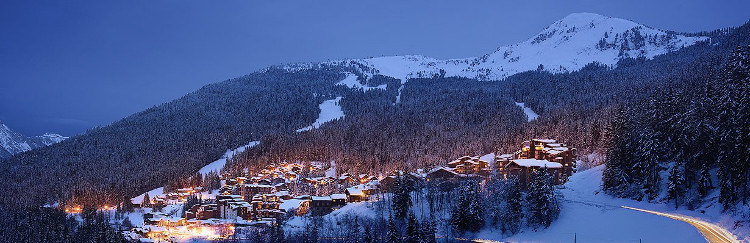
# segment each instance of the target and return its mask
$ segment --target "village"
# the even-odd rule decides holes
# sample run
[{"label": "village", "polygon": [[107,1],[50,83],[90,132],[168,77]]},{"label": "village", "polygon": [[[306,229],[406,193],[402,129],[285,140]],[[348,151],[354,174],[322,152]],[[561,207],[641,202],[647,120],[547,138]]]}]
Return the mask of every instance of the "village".
[{"label": "village", "polygon": [[[548,169],[553,184],[563,184],[575,169],[576,149],[550,139],[533,139],[522,143],[519,150],[510,154],[475,156],[464,156],[429,170],[419,170],[415,172],[393,171],[386,174],[378,175],[335,173],[335,164],[325,170],[323,163],[272,163],[255,174],[236,176],[225,174],[221,176],[221,187],[217,190],[207,191],[200,187],[183,188],[168,192],[146,193],[131,200],[136,212],[142,213],[142,220],[131,220],[134,227],[122,233],[133,242],[180,242],[192,239],[216,240],[236,237],[236,229],[243,227],[268,227],[278,220],[310,214],[318,216],[328,214],[350,204],[379,200],[390,191],[396,179],[402,177],[414,181],[432,182],[439,181],[483,180],[492,175],[504,177],[513,176],[518,178],[522,187],[528,187],[531,170]],[[66,213],[75,214],[82,210],[78,205],[66,208]],[[114,207],[105,206],[100,210],[115,210]],[[302,175],[325,175],[314,177],[306,177]]]}]

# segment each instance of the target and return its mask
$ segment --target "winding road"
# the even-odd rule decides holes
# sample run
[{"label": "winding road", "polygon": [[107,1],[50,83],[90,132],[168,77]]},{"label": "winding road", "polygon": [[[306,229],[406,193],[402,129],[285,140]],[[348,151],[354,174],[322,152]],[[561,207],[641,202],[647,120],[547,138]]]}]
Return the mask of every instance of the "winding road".
[{"label": "winding road", "polygon": [[636,208],[625,206],[620,206],[623,208],[653,214],[670,218],[686,222],[697,228],[700,233],[708,242],[715,243],[729,243],[740,242],[735,235],[723,228],[711,223],[690,217],[675,214],[665,213],[654,211]]}]

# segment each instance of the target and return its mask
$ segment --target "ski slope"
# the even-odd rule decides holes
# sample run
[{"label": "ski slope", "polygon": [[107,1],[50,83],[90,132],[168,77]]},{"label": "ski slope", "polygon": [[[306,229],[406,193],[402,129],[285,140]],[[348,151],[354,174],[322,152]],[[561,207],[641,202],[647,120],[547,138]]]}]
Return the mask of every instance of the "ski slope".
[{"label": "ski slope", "polygon": [[327,122],[339,119],[345,116],[343,111],[339,103],[343,97],[337,97],[337,98],[324,101],[319,105],[320,111],[319,116],[313,124],[309,126],[302,128],[298,129],[297,132],[303,132],[308,131],[319,128],[322,125]]}]

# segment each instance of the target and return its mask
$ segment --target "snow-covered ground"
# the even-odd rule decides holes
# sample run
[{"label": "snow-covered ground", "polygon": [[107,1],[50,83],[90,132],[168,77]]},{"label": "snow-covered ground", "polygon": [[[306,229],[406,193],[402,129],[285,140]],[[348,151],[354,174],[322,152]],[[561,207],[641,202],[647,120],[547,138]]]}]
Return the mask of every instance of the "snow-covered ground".
[{"label": "snow-covered ground", "polygon": [[322,125],[327,122],[342,118],[345,116],[343,111],[339,103],[342,97],[338,97],[334,99],[326,100],[319,105],[321,111],[316,121],[311,125],[297,130],[297,132],[301,132],[308,131],[319,128]]},{"label": "snow-covered ground", "polygon": [[212,171],[220,172],[225,165],[228,159],[229,159],[235,154],[241,153],[247,149],[258,145],[261,141],[253,141],[245,145],[233,150],[229,150],[219,159],[205,166],[198,171],[204,176]]},{"label": "snow-covered ground", "polygon": [[343,85],[353,89],[360,89],[366,92],[373,89],[377,89],[384,90],[387,88],[387,84],[384,84],[373,87],[369,86],[362,85],[357,79],[357,75],[350,73],[346,73],[346,75],[347,75],[345,79],[335,84],[338,85]]},{"label": "snow-covered ground", "polygon": [[731,226],[723,224],[722,218],[728,217],[717,211],[703,213],[682,209],[675,210],[673,205],[643,202],[609,196],[600,191],[601,179],[604,166],[598,166],[591,169],[574,174],[560,191],[565,198],[561,203],[562,210],[559,218],[549,228],[535,232],[527,229],[523,232],[504,239],[498,236],[495,231],[487,229],[479,233],[475,238],[511,241],[512,242],[572,242],[574,237],[581,242],[707,242],[696,228],[687,223],[665,217],[622,208],[626,206],[689,216],[722,225],[725,229]]},{"label": "snow-covered ground", "polygon": [[164,189],[163,187],[159,187],[159,188],[154,189],[140,195],[131,199],[131,202],[135,204],[141,204],[143,201],[144,197],[146,193],[148,194],[150,198],[154,198],[156,196],[164,197]]},{"label": "snow-covered ground", "polygon": [[524,105],[526,104],[524,103],[515,102],[515,104],[521,108],[527,117],[527,121],[530,122],[538,118],[539,115],[535,113],[532,109]]}]

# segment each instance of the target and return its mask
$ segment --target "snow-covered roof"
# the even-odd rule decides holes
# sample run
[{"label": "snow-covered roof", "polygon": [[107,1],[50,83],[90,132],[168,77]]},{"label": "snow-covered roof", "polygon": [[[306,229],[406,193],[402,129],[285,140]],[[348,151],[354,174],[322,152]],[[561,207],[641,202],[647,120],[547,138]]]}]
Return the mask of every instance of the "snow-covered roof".
[{"label": "snow-covered roof", "polygon": [[313,195],[312,200],[317,201],[325,201],[323,200],[327,201],[331,200],[331,197],[329,196],[314,196]]},{"label": "snow-covered roof", "polygon": [[526,159],[517,159],[515,160],[511,160],[511,162],[523,167],[538,167],[557,168],[562,168],[562,164],[554,162],[550,162],[546,160]]},{"label": "snow-covered roof", "polygon": [[331,194],[331,199],[346,199],[346,195],[344,194]]},{"label": "snow-covered roof", "polygon": [[300,207],[306,200],[298,199],[291,199],[289,200],[284,200],[284,202],[279,205],[279,209],[286,211],[292,209],[296,209]]},{"label": "snow-covered roof", "polygon": [[357,188],[347,188],[346,191],[351,195],[360,195],[362,194],[362,190]]},{"label": "snow-covered roof", "polygon": [[256,184],[255,184],[245,184],[245,187],[251,187],[268,188],[276,188],[270,185]]},{"label": "snow-covered roof", "polygon": [[545,143],[556,143],[556,140],[552,139],[533,139],[532,141],[540,142]]},{"label": "snow-covered roof", "polygon": [[168,230],[165,227],[161,226],[150,226],[149,229],[150,232],[164,232]]},{"label": "snow-covered roof", "polygon": [[438,167],[434,168],[429,171],[428,174],[433,173],[439,170],[444,170],[454,174],[458,174],[452,170],[452,169],[440,166]]}]

